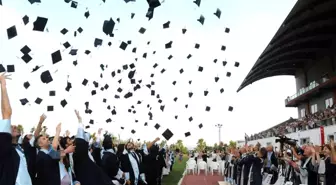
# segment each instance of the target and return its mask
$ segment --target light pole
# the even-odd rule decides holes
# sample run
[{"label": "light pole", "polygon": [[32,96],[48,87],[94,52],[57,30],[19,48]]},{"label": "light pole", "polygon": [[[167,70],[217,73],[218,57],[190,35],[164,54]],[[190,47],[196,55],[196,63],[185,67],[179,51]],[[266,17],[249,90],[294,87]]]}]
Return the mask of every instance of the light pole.
[{"label": "light pole", "polygon": [[221,140],[221,129],[223,125],[221,124],[216,124],[215,127],[218,127],[218,132],[219,136],[218,134],[219,139],[219,143],[217,144],[220,144]]}]

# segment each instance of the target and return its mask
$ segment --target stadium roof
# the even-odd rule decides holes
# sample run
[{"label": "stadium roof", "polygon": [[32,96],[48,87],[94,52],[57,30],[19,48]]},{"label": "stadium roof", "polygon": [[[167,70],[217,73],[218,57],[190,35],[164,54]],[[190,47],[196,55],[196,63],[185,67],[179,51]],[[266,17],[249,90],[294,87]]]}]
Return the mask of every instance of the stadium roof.
[{"label": "stadium roof", "polygon": [[297,70],[302,68],[309,63],[314,62],[322,56],[327,55],[335,51],[336,39],[336,0],[298,0],[297,2],[268,45],[256,62],[240,86],[237,91],[238,92],[245,87],[261,79],[274,76],[283,75],[295,75]]}]

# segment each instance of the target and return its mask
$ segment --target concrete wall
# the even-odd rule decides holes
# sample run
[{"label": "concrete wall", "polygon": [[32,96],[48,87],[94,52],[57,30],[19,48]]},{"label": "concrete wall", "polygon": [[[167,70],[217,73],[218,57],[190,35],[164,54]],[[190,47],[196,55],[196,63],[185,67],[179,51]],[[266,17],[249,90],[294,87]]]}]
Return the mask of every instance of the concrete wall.
[{"label": "concrete wall", "polygon": [[[299,140],[299,141],[304,138],[309,138],[310,142],[317,145],[320,145],[321,141],[320,140],[320,128],[316,128],[316,129],[302,131],[288,134],[285,135],[290,138]],[[254,145],[259,142],[261,145],[262,146],[266,146],[267,144],[271,144],[275,147],[280,147],[279,143],[275,143],[275,141],[276,137],[269,137],[271,138],[267,138],[251,141],[248,142],[248,145]],[[336,125],[332,125],[324,128],[325,137],[324,135],[324,137],[326,141],[325,143],[327,143],[327,141],[330,135],[334,135],[335,132],[336,134]]]}]

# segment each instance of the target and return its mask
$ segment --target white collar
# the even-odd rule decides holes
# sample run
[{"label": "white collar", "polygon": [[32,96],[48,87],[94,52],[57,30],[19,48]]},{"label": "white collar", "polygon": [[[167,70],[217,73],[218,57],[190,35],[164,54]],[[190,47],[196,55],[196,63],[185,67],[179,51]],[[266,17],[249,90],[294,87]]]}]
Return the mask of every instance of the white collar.
[{"label": "white collar", "polygon": [[49,151],[45,149],[41,149],[39,150],[45,153],[45,154],[49,154]]}]

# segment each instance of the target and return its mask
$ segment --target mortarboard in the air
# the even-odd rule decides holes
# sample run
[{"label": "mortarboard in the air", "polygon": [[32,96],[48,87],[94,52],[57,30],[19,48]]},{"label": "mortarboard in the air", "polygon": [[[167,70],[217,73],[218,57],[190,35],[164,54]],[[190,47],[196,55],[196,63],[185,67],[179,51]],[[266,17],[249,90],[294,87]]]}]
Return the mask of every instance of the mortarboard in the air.
[{"label": "mortarboard in the air", "polygon": [[2,5],[2,0],[0,0],[0,5]]},{"label": "mortarboard in the air", "polygon": [[94,95],[96,95],[96,90],[92,90],[91,93],[92,97]]},{"label": "mortarboard in the air", "polygon": [[26,14],[22,19],[25,25],[27,25],[29,22],[29,18]]},{"label": "mortarboard in the air", "polygon": [[100,46],[102,45],[103,41],[102,39],[96,38],[95,37],[94,45],[95,47]]},{"label": "mortarboard in the air", "polygon": [[15,66],[13,65],[7,65],[7,72],[15,72]]},{"label": "mortarboard in the air", "polygon": [[86,128],[84,129],[89,129],[91,127],[88,125],[84,127]]},{"label": "mortarboard in the air", "polygon": [[203,124],[202,123],[197,126],[201,129],[203,126]]},{"label": "mortarboard in the air", "polygon": [[37,97],[35,101],[36,104],[40,104],[43,100],[41,98]]},{"label": "mortarboard in the air", "polygon": [[191,98],[193,95],[193,93],[191,92],[188,93],[189,98]]},{"label": "mortarboard in the air", "polygon": [[93,83],[96,89],[99,85],[99,83],[95,81],[93,81]]},{"label": "mortarboard in the air", "polygon": [[208,111],[209,112],[211,108],[212,107],[206,106],[206,111]]},{"label": "mortarboard in the air", "polygon": [[154,8],[149,7],[149,8],[146,14],[146,16],[150,21],[153,17],[154,13]]},{"label": "mortarboard in the air", "polygon": [[173,57],[171,54],[168,58],[168,60],[172,59]]},{"label": "mortarboard in the air", "polygon": [[175,115],[175,119],[178,119],[178,115]]},{"label": "mortarboard in the air", "polygon": [[181,75],[184,71],[182,67],[179,72],[180,72]]},{"label": "mortarboard in the air", "polygon": [[173,100],[176,102],[178,99],[176,96]]},{"label": "mortarboard in the air", "polygon": [[194,3],[199,7],[200,7],[201,1],[202,0],[195,0]]},{"label": "mortarboard in the air", "polygon": [[170,22],[171,21],[167,21],[167,22],[163,24],[163,27],[164,29],[169,28]]},{"label": "mortarboard in the air", "polygon": [[36,21],[33,23],[34,27],[33,28],[34,31],[39,31],[43,32],[45,28],[48,21],[48,19],[43,17],[37,17]]},{"label": "mortarboard in the air", "polygon": [[86,11],[84,14],[84,15],[87,19],[90,15],[89,11]]},{"label": "mortarboard in the air", "polygon": [[70,47],[72,45],[68,42],[65,42],[63,45],[66,49]]},{"label": "mortarboard in the air", "polygon": [[87,78],[86,80],[85,78],[82,83],[82,85],[86,86],[88,82]]},{"label": "mortarboard in the air", "polygon": [[60,50],[56,51],[55,52],[51,54],[51,58],[53,62],[53,64],[55,64],[62,60],[62,58]]},{"label": "mortarboard in the air", "polygon": [[120,22],[120,18],[118,18],[116,19],[119,24]]},{"label": "mortarboard in the air", "polygon": [[117,90],[120,94],[122,92],[122,88],[119,87]]},{"label": "mortarboard in the air", "polygon": [[201,44],[196,43],[195,46],[196,49],[199,49],[200,45]]},{"label": "mortarboard in the air", "polygon": [[193,121],[193,117],[189,117],[188,121],[189,119],[189,122]]},{"label": "mortarboard in the air", "polygon": [[231,72],[227,72],[226,75],[228,77],[232,76],[231,75]]},{"label": "mortarboard in the air", "polygon": [[224,91],[224,89],[222,87],[220,90],[220,93],[223,93]]},{"label": "mortarboard in the air", "polygon": [[145,28],[141,27],[139,31],[139,33],[144,34],[146,30]]},{"label": "mortarboard in the air", "polygon": [[41,0],[27,0],[32,4],[37,3],[41,3]]},{"label": "mortarboard in the air", "polygon": [[131,13],[131,19],[133,19],[135,15],[135,13]]},{"label": "mortarboard in the air", "polygon": [[47,106],[47,111],[49,112],[54,110],[54,107],[52,106]]},{"label": "mortarboard in the air", "polygon": [[83,28],[80,27],[76,30],[80,33],[84,32],[83,31]]},{"label": "mortarboard in the air", "polygon": [[132,50],[133,53],[136,53],[137,48],[135,46]]},{"label": "mortarboard in the air", "polygon": [[165,73],[163,72],[167,71],[163,68],[161,71],[161,73]]},{"label": "mortarboard in the air", "polygon": [[215,59],[213,61],[214,63],[218,63],[216,62],[219,60]]},{"label": "mortarboard in the air", "polygon": [[233,109],[233,107],[231,106],[229,106],[228,111],[232,111]]},{"label": "mortarboard in the air", "polygon": [[190,80],[189,83],[190,85],[192,82],[192,80]]},{"label": "mortarboard in the air", "polygon": [[239,62],[235,62],[234,65],[235,67],[239,67],[240,63],[239,65]]},{"label": "mortarboard in the air", "polygon": [[229,33],[230,32],[230,28],[225,28],[225,33]]},{"label": "mortarboard in the air", "polygon": [[144,126],[148,126],[148,123],[146,122],[145,121]]},{"label": "mortarboard in the air", "polygon": [[6,70],[2,64],[0,64],[0,72],[5,72]]},{"label": "mortarboard in the air", "polygon": [[127,44],[132,44],[132,42],[133,41],[129,40],[128,39]]},{"label": "mortarboard in the air", "polygon": [[221,48],[222,51],[225,51],[226,50],[226,46],[222,45]]},{"label": "mortarboard in the air", "polygon": [[192,134],[190,132],[186,132],[185,135],[185,137],[188,137]]},{"label": "mortarboard in the air", "polygon": [[126,4],[127,3],[132,1],[133,2],[135,2],[135,0],[124,0]]},{"label": "mortarboard in the air", "polygon": [[62,107],[65,107],[67,104],[67,102],[64,98],[60,103]]},{"label": "mortarboard in the air", "polygon": [[111,111],[112,115],[116,115],[117,113],[115,109],[114,109]]},{"label": "mortarboard in the air", "polygon": [[105,20],[103,26],[103,31],[105,34],[111,36],[109,37],[113,37],[113,31],[115,24],[115,23],[111,17],[110,20]]},{"label": "mortarboard in the air", "polygon": [[106,83],[104,86],[104,90],[105,88],[107,90],[109,87],[108,83],[107,85]]},{"label": "mortarboard in the air", "polygon": [[183,34],[185,34],[187,30],[188,29],[183,28],[182,31]]},{"label": "mortarboard in the air", "polygon": [[155,90],[151,90],[151,96],[154,96],[155,94]]},{"label": "mortarboard in the air", "polygon": [[15,26],[13,26],[7,29],[7,33],[8,39],[11,39],[17,36],[17,31]]},{"label": "mortarboard in the air", "polygon": [[224,61],[222,62],[223,66],[226,66],[227,62],[228,61]]},{"label": "mortarboard in the air", "polygon": [[146,58],[147,57],[147,53],[144,53],[143,56],[143,58]]},{"label": "mortarboard in the air", "polygon": [[107,99],[104,98],[103,101],[105,104],[107,101]]},{"label": "mortarboard in the air", "polygon": [[39,69],[41,69],[39,68],[43,66],[35,66],[32,71],[33,72],[37,71]]},{"label": "mortarboard in the air", "polygon": [[121,49],[125,50],[128,44],[124,42],[122,42],[120,46]]},{"label": "mortarboard in the air", "polygon": [[110,118],[109,117],[106,121],[106,123],[108,123],[112,122],[112,119]]},{"label": "mortarboard in the air", "polygon": [[72,87],[72,84],[68,81],[67,80],[67,85],[65,89],[65,90],[69,92]]},{"label": "mortarboard in the air", "polygon": [[131,132],[133,134],[137,133],[136,132],[136,131],[132,129]]},{"label": "mortarboard in the air", "polygon": [[71,49],[69,53],[69,54],[73,56],[76,55],[77,55],[77,53],[78,49]]},{"label": "mortarboard in the air", "polygon": [[173,41],[171,41],[165,44],[165,48],[168,49],[172,47],[172,45]]},{"label": "mortarboard in the air", "polygon": [[157,123],[156,123],[154,127],[158,130],[161,126]]},{"label": "mortarboard in the air", "polygon": [[162,136],[168,141],[173,135],[173,133],[168,129],[167,129],[163,132]]},{"label": "mortarboard in the air", "polygon": [[132,63],[128,66],[132,69],[135,68],[135,64],[133,63]]},{"label": "mortarboard in the air", "polygon": [[21,105],[23,105],[23,106],[27,104],[28,103],[30,102],[25,98],[24,99],[20,99]]},{"label": "mortarboard in the air", "polygon": [[188,104],[187,105],[186,103],[185,108],[188,108]]},{"label": "mortarboard in the air", "polygon": [[[160,109],[163,113],[165,106],[166,105],[161,105],[160,108]],[[161,100],[160,104],[162,102]]]},{"label": "mortarboard in the air", "polygon": [[49,96],[55,96],[56,95],[56,91],[52,90],[53,91],[49,91]]},{"label": "mortarboard in the air", "polygon": [[176,85],[176,81],[173,81],[172,84],[175,85]]},{"label": "mortarboard in the air", "polygon": [[63,0],[67,3],[69,3],[73,0]]},{"label": "mortarboard in the air", "polygon": [[77,35],[77,31],[74,31],[74,37],[78,36]]},{"label": "mortarboard in the air", "polygon": [[154,9],[155,8],[160,6],[161,4],[159,0],[147,0],[149,7]]},{"label": "mortarboard in the air", "polygon": [[111,46],[113,44],[110,42],[108,42],[108,45]]},{"label": "mortarboard in the air", "polygon": [[215,82],[218,82],[220,78],[219,77],[215,77]]},{"label": "mortarboard in the air", "polygon": [[189,59],[193,56],[191,54],[188,54],[187,59]]},{"label": "mortarboard in the air", "polygon": [[64,35],[69,31],[65,28],[63,28],[60,32]]},{"label": "mortarboard in the air", "polygon": [[24,54],[21,58],[25,63],[29,63],[32,59],[32,57],[28,54]]},{"label": "mortarboard in the air", "polygon": [[125,94],[124,97],[125,99],[129,98],[133,96],[133,93],[131,92],[129,92]]},{"label": "mortarboard in the air", "polygon": [[23,48],[22,47],[20,51],[24,54],[28,54],[31,50],[26,44]]},{"label": "mortarboard in the air", "polygon": [[198,69],[199,72],[202,72],[203,71],[203,67],[201,66],[199,66]]},{"label": "mortarboard in the air", "polygon": [[124,128],[125,127],[121,127],[122,131]]},{"label": "mortarboard in the air", "polygon": [[40,77],[42,82],[47,84],[53,81],[53,79],[49,71],[49,70],[42,72]]},{"label": "mortarboard in the air", "polygon": [[[160,103],[162,103],[162,100],[160,99],[157,101]],[[163,105],[163,107],[164,107],[164,106]],[[163,110],[162,109],[162,111],[163,111]]]},{"label": "mortarboard in the air", "polygon": [[94,124],[94,120],[90,119],[89,123],[92,124]]},{"label": "mortarboard in the air", "polygon": [[203,26],[205,19],[203,15],[201,15],[199,19],[196,20],[201,23]]},{"label": "mortarboard in the air", "polygon": [[73,8],[77,8],[78,4],[78,2],[74,1],[71,2],[71,7]]},{"label": "mortarboard in the air", "polygon": [[31,84],[27,81],[26,83],[25,81],[23,85],[25,89],[28,89],[30,85]]},{"label": "mortarboard in the air", "polygon": [[221,10],[217,8],[216,12],[213,14],[215,15],[220,19],[221,14]]},{"label": "mortarboard in the air", "polygon": [[85,52],[84,53],[88,55],[92,52],[89,50],[85,50]]}]

